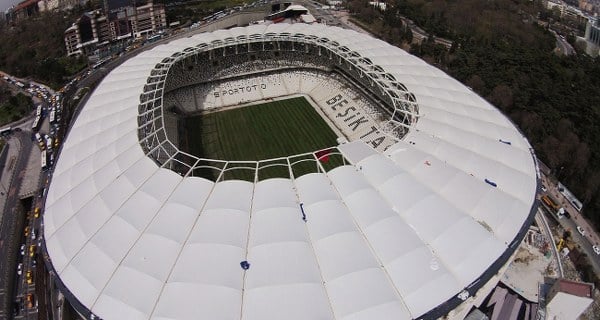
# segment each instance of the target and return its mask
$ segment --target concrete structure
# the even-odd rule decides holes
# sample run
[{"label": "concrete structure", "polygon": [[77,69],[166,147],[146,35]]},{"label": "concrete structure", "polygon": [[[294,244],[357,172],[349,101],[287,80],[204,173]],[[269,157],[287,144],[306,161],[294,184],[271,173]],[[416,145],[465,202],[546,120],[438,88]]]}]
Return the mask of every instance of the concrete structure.
[{"label": "concrete structure", "polygon": [[89,55],[98,49],[114,41],[138,37],[156,32],[167,27],[165,10],[163,4],[154,4],[150,1],[146,4],[135,7],[130,6],[115,10],[106,14],[99,10],[88,12],[83,15],[70,27],[65,32],[65,45],[69,56],[81,54]]},{"label": "concrete structure", "polygon": [[[478,293],[503,268],[523,238],[535,213],[539,174],[531,146],[511,122],[493,106],[448,75],[400,49],[372,37],[349,30],[317,24],[271,24],[208,32],[172,41],[137,55],[110,72],[94,91],[69,130],[53,173],[44,206],[44,255],[60,289],[83,317],[106,319],[434,319],[446,315]],[[285,177],[260,180],[259,171],[272,164],[275,159],[245,162],[254,174],[251,181],[228,178],[238,162],[221,159],[202,159],[179,150],[168,134],[163,117],[166,94],[194,88],[195,107],[224,108],[246,102],[278,98],[291,92],[308,93],[327,117],[342,117],[349,133],[350,141],[327,149],[345,159],[343,165],[327,170],[318,161],[322,150],[284,157],[280,163],[290,169]],[[293,168],[299,157],[303,163],[314,163],[314,172],[295,175]],[[366,120],[370,105],[387,114],[375,123]],[[208,167],[217,172],[215,180],[203,177],[201,171]],[[333,85],[326,79],[330,75],[344,80],[344,86]]]},{"label": "concrete structure", "polygon": [[577,282],[564,279],[558,279],[551,288],[546,297],[546,319],[551,320],[566,320],[577,319],[593,301],[593,284]]}]

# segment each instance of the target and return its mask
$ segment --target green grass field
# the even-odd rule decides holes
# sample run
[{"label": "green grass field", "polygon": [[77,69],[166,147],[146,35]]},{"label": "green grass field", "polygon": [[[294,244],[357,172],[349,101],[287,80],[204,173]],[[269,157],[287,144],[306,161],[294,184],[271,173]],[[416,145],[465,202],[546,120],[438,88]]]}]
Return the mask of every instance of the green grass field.
[{"label": "green grass field", "polygon": [[[277,101],[198,116],[186,118],[184,123],[186,135],[181,144],[182,149],[197,156],[211,159],[256,161],[304,153],[335,146],[337,136],[308,102],[303,98],[299,97],[286,100]],[[280,177],[289,177],[288,168],[283,166],[276,166],[259,171],[259,178]],[[315,163],[304,162],[296,166],[299,173],[314,172]],[[236,178],[251,180],[249,169],[242,174],[231,172]],[[327,165],[332,166],[341,163],[341,159],[336,160],[334,155]],[[206,172],[199,175],[211,178]]]}]

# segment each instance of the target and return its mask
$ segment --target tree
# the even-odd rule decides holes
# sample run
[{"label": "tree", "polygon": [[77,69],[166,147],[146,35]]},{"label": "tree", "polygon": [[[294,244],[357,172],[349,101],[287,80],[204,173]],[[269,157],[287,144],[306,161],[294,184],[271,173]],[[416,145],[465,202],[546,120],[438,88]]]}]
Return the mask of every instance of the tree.
[{"label": "tree", "polygon": [[490,102],[496,106],[502,109],[507,113],[513,106],[514,101],[513,100],[513,93],[511,88],[504,84],[499,85],[495,86],[489,98]]},{"label": "tree", "polygon": [[485,86],[485,83],[478,74],[474,74],[466,81],[466,85],[476,92],[480,93],[484,90]]}]

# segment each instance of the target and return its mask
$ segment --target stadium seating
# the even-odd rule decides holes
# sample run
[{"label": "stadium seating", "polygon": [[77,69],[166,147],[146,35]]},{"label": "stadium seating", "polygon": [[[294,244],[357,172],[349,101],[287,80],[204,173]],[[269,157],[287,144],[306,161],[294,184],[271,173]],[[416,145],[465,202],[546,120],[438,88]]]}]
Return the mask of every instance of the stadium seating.
[{"label": "stadium seating", "polygon": [[[250,51],[239,54],[228,54],[234,51],[221,49],[211,52],[203,52],[176,62],[170,68],[165,84],[164,103],[167,109],[175,107],[179,112],[188,113],[209,112],[229,107],[294,95],[304,95],[310,98],[330,120],[337,130],[350,140],[362,139],[381,152],[406,132],[398,123],[389,123],[391,111],[382,108],[382,99],[386,104],[391,105],[389,97],[381,92],[371,92],[364,88],[372,88],[370,80],[358,73],[357,69],[347,64],[338,64],[339,59],[330,57],[327,53],[318,54],[315,48],[298,44],[289,45],[280,43],[280,48],[293,51],[274,51],[273,44],[250,45]],[[174,128],[167,128],[166,132],[173,132]]]}]

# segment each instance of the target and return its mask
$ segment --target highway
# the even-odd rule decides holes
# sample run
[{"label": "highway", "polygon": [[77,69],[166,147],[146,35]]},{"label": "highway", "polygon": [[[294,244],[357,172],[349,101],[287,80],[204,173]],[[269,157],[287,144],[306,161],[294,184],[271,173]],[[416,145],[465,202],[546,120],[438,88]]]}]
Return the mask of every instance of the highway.
[{"label": "highway", "polygon": [[[40,162],[39,153],[32,152],[39,147],[33,143],[32,132],[32,120],[36,115],[32,114],[3,127],[12,127],[12,132],[6,137],[7,147],[0,158],[0,184],[1,188],[0,197],[1,218],[0,231],[0,250],[4,258],[0,260],[0,319],[45,319],[38,316],[38,301],[36,293],[36,280],[40,270],[36,269],[37,244],[41,234],[40,219],[34,217],[33,208],[39,205],[40,199],[37,192],[45,179],[40,179]],[[53,90],[43,85],[21,79],[2,73],[14,80],[8,82],[12,84],[16,80],[32,84],[28,89],[14,86],[15,90],[31,96],[36,106],[42,104],[48,113]],[[49,124],[46,118],[41,126],[44,133],[49,133]],[[17,272],[17,265],[21,266],[21,273]],[[25,236],[25,226],[29,227]],[[23,255],[21,251],[22,244],[24,249]]]}]

